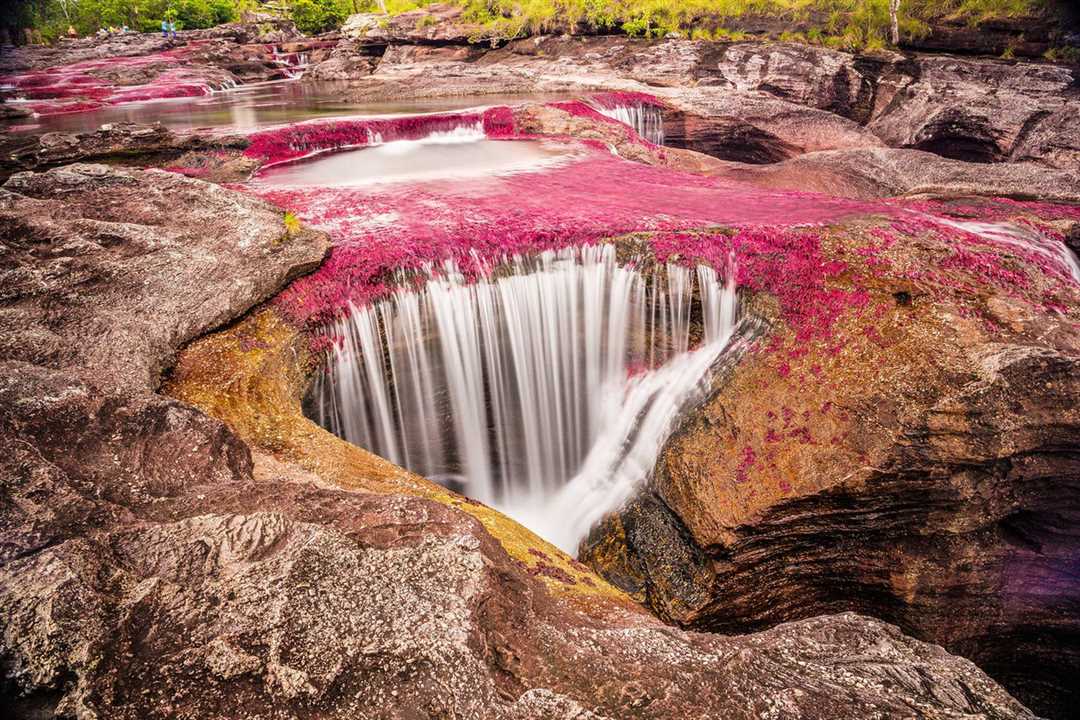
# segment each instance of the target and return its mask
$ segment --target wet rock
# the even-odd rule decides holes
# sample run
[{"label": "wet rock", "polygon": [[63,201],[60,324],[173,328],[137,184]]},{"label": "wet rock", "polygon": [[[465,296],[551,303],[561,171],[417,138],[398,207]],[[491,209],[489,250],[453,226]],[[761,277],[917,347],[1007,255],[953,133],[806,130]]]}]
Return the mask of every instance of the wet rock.
[{"label": "wet rock", "polygon": [[146,56],[182,47],[190,43],[210,41],[211,46],[233,46],[254,43],[263,44],[282,43],[302,37],[290,21],[263,15],[257,22],[228,24],[201,30],[181,31],[176,38],[163,38],[158,32],[143,33],[139,32],[117,33],[103,38],[92,36],[77,39],[59,38],[54,44],[18,46],[0,56],[0,72],[7,73],[58,67],[86,61],[109,58]]},{"label": "wet rock", "polygon": [[141,166],[165,163],[188,153],[239,152],[247,146],[247,140],[240,136],[213,136],[194,134],[178,134],[159,124],[114,123],[101,126],[98,130],[80,133],[67,133],[59,132],[25,136],[6,136],[0,143],[0,179],[20,170],[43,169],[67,163],[104,160],[137,163]]}]

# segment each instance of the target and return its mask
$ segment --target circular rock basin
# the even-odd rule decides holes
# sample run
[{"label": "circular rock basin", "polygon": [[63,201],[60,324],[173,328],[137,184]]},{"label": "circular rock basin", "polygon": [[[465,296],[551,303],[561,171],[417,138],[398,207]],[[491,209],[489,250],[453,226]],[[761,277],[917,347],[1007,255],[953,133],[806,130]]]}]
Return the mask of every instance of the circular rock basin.
[{"label": "circular rock basin", "polygon": [[422,139],[393,141],[353,150],[321,155],[314,158],[268,168],[257,175],[257,182],[269,185],[338,187],[479,177],[537,171],[561,163],[573,154],[564,147],[542,141],[490,140],[478,133],[455,131],[436,134]]}]

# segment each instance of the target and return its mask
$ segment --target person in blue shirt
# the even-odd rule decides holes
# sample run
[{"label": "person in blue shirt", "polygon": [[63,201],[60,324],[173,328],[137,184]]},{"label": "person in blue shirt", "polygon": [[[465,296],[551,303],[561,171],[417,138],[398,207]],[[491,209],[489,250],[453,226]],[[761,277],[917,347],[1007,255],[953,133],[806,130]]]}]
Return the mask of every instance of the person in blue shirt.
[{"label": "person in blue shirt", "polygon": [[162,37],[167,39],[168,35],[169,24],[168,21],[163,19],[161,23]]}]

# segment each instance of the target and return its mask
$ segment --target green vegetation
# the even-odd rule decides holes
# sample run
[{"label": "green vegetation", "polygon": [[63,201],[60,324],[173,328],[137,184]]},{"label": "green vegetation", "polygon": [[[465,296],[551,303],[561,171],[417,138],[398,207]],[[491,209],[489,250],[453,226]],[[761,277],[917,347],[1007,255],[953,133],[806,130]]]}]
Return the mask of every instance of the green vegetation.
[{"label": "green vegetation", "polygon": [[299,30],[307,34],[318,34],[340,26],[349,14],[349,9],[342,3],[335,0],[293,0],[290,4],[290,15]]},{"label": "green vegetation", "polygon": [[[120,28],[126,25],[130,30],[140,32],[159,32],[162,19],[175,20],[178,29],[206,28],[237,20],[244,10],[264,11],[255,0],[15,0],[11,15],[0,23],[12,28],[32,27],[40,31],[45,40],[51,41],[66,34],[70,26],[81,36],[92,34],[101,28]],[[303,32],[314,34],[338,27],[349,14],[376,11],[379,0],[285,0],[290,15]]]},{"label": "green vegetation", "polygon": [[[783,34],[789,39],[838,47],[865,48],[881,47],[888,43],[890,31],[889,0],[458,0],[465,4],[470,18],[492,29],[496,35],[507,37],[575,29],[590,32],[624,32],[632,36],[657,38],[673,33],[687,37],[709,39],[739,39],[739,34],[727,25],[746,15],[773,17],[790,23],[793,29]],[[948,15],[975,23],[996,17],[1028,14],[1045,8],[1049,0],[901,0],[898,18],[901,36],[919,36],[929,31],[927,20]]]},{"label": "green vegetation", "polygon": [[81,35],[91,34],[101,28],[128,26],[132,31],[151,32],[159,31],[162,18],[175,21],[178,29],[184,29],[212,27],[236,19],[241,2],[234,0],[32,0],[20,4],[15,11],[20,14],[20,25],[38,28],[47,41],[66,34],[70,26]]},{"label": "green vegetation", "polygon": [[[675,33],[690,38],[736,40],[745,37],[738,30],[738,19],[750,15],[772,18],[790,26],[781,39],[840,47],[861,49],[886,46],[891,38],[890,0],[449,0],[465,6],[467,19],[485,27],[484,37],[510,38],[545,32],[576,32],[625,33],[632,36],[656,38]],[[71,24],[80,34],[92,33],[100,27],[127,25],[134,30],[157,31],[162,17],[173,17],[181,28],[207,27],[236,19],[243,8],[258,9],[255,0],[16,0],[17,9],[26,19],[22,24],[37,27],[48,40],[63,34]],[[929,20],[947,16],[977,23],[996,17],[1030,14],[1050,7],[1051,0],[900,0],[898,22],[901,37],[917,37],[929,31]],[[285,0],[290,16],[304,33],[315,34],[339,27],[351,13],[387,11],[391,16],[430,4],[431,0]]]},{"label": "green vegetation", "polygon": [[301,231],[301,223],[298,217],[291,211],[285,211],[283,218],[286,234],[290,238],[295,236]]}]

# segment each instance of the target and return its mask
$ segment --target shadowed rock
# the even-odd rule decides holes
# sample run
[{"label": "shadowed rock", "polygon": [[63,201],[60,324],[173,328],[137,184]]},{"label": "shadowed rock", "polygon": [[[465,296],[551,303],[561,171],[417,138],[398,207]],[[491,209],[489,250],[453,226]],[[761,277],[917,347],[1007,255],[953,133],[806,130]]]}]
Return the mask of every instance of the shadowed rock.
[{"label": "shadowed rock", "polygon": [[[1076,561],[1080,538],[1080,336],[1073,321],[1080,289],[1057,262],[1054,280],[1036,254],[1024,256],[1023,245],[982,246],[981,262],[997,255],[1033,280],[1024,290],[1022,279],[977,279],[947,260],[915,281],[896,269],[942,263],[940,239],[907,240],[858,271],[847,253],[850,282],[879,298],[878,311],[847,324],[824,344],[775,338],[774,349],[750,356],[676,432],[663,450],[647,490],[591,533],[581,557],[615,583],[681,626],[724,632],[750,631],[826,612],[854,611],[879,617],[974,661],[1036,710],[1052,717],[1070,718],[1080,677],[1080,589]],[[1053,288],[1058,301],[1044,302],[1043,288]]]}]

